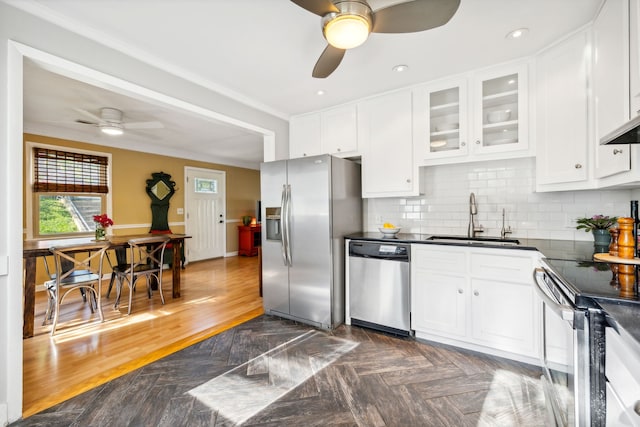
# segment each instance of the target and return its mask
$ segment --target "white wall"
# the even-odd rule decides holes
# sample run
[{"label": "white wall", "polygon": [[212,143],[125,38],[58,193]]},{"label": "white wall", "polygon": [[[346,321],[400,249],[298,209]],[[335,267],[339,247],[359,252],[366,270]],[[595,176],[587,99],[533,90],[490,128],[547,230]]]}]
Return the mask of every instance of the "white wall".
[{"label": "white wall", "polygon": [[477,221],[485,227],[484,236],[499,236],[502,223],[502,208],[506,210],[507,225],[511,226],[514,237],[577,240],[592,240],[591,234],[575,229],[575,218],[600,214],[615,216],[629,216],[630,200],[639,200],[639,190],[607,190],[543,193],[535,193],[535,158],[519,159],[426,167],[421,170],[425,192],[423,196],[411,198],[390,198],[370,199],[365,202],[365,231],[376,231],[380,223],[387,221],[403,228],[402,232],[412,233],[466,235],[469,218],[469,197],[471,192],[475,192],[478,209]]},{"label": "white wall", "polygon": [[160,69],[33,16],[0,2],[0,359],[0,426],[20,418],[22,411],[22,229],[22,180],[15,177],[22,177],[22,89],[20,85],[22,56],[10,41],[14,41],[131,83],[242,121],[272,131],[275,135],[275,159],[288,158],[288,122],[224,96]]}]

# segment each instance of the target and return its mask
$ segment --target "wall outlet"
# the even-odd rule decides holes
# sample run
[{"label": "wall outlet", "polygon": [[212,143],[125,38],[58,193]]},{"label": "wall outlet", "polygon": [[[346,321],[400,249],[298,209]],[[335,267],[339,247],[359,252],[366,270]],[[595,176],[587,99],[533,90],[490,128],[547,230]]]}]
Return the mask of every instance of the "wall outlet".
[{"label": "wall outlet", "polygon": [[380,215],[376,215],[375,218],[375,223],[378,224],[382,224],[383,220],[382,221],[382,216]]},{"label": "wall outlet", "polygon": [[177,208],[177,214],[179,215],[183,215],[184,213],[184,209],[182,208]]}]

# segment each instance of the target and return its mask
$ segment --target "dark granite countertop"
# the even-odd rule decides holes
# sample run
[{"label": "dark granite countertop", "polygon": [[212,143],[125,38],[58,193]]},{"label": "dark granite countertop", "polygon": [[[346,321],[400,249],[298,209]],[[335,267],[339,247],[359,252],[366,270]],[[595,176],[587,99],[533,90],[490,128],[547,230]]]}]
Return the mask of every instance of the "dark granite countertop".
[{"label": "dark granite countertop", "polygon": [[[520,243],[516,245],[499,242],[489,242],[475,243],[429,240],[430,234],[412,234],[400,233],[393,237],[384,237],[380,232],[363,232],[344,236],[347,239],[388,242],[430,244],[494,248],[525,250],[532,250],[540,252],[545,258],[589,263],[593,261],[593,253],[598,252],[607,252],[606,248],[595,248],[592,241],[575,241],[544,239],[530,239],[516,238]],[[597,304],[607,313],[610,322],[623,338],[627,340],[633,348],[637,349],[640,355],[640,298],[635,301],[616,301],[609,298],[602,298],[592,297]],[[459,238],[464,236],[453,236]]]},{"label": "dark granite countertop", "polygon": [[[473,247],[481,247],[526,250],[540,251],[546,258],[566,259],[570,260],[589,261],[593,260],[594,248],[593,243],[588,241],[574,241],[543,239],[530,239],[516,238],[520,243],[516,245],[503,243],[499,241],[484,241],[477,243],[453,242],[438,240],[427,240],[433,235],[425,234],[410,234],[400,233],[393,237],[384,237],[380,232],[363,232],[351,234],[344,237],[347,239],[388,242],[407,243],[434,244]],[[464,236],[451,236],[455,238],[464,238]]]}]

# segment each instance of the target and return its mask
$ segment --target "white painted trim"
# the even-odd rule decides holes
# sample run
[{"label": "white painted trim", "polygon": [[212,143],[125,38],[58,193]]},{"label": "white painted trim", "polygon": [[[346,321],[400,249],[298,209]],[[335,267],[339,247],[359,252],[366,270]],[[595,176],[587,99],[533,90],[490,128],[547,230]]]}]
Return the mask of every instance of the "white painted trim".
[{"label": "white painted trim", "polygon": [[8,256],[0,256],[0,276],[4,276],[8,274]]},{"label": "white painted trim", "polygon": [[[23,240],[22,230],[23,226],[23,116],[23,55],[15,42],[8,40],[7,45],[7,94],[6,105],[7,117],[6,142],[7,158],[0,162],[7,167],[6,176],[15,178],[15,182],[6,186],[6,199],[13,208],[6,211],[3,225],[6,229],[6,240],[0,246],[0,251],[7,250],[8,260],[7,277],[3,276],[0,281],[14,285],[23,283],[23,262],[22,258]],[[3,366],[0,370],[0,375],[6,375],[0,385],[3,389],[0,393],[6,397],[6,420],[13,422],[22,416],[23,392],[23,345],[22,340],[24,288],[20,286],[8,286],[6,292],[7,298],[2,306],[6,311],[4,315],[7,322],[4,326],[7,346],[0,358],[3,362]]]},{"label": "white painted trim", "polygon": [[235,252],[227,252],[225,255],[225,257],[229,257],[238,256],[238,251],[233,251]]},{"label": "white painted trim", "polygon": [[[112,157],[111,153],[90,150],[86,150],[45,144],[31,141],[26,141],[25,153],[32,153],[32,148],[37,147],[65,151],[75,153],[89,154],[106,157],[108,158],[107,179],[107,183],[110,191],[106,195],[106,212],[109,217],[113,218],[112,209]],[[23,182],[26,198],[25,202],[26,218],[33,218],[33,167],[34,169],[33,155],[25,155],[25,167],[28,182]],[[33,239],[33,220],[28,220],[26,224],[26,239]]]},{"label": "white painted trim", "polygon": [[226,223],[238,223],[242,221],[239,219],[227,219]]},{"label": "white painted trim", "polygon": [[242,94],[174,64],[161,59],[144,50],[139,49],[129,44],[72,19],[64,16],[47,7],[32,0],[4,0],[9,4],[30,14],[94,41],[179,77],[197,84],[243,104],[285,120],[289,120],[289,115],[246,95]]},{"label": "white painted trim", "polygon": [[8,422],[8,417],[7,404],[3,403],[0,403],[0,425],[3,426],[7,425],[9,421]]},{"label": "white painted trim", "polygon": [[[264,159],[275,159],[275,132],[270,130],[214,111],[138,85],[107,74],[58,57],[48,53],[17,42],[12,41],[25,58],[27,57],[37,62],[39,66],[53,72],[70,78],[149,103],[160,104],[211,120],[217,121],[263,135],[264,139]],[[181,157],[174,152],[170,152],[165,155]],[[165,154],[158,152],[157,146],[155,152],[159,154]]]}]

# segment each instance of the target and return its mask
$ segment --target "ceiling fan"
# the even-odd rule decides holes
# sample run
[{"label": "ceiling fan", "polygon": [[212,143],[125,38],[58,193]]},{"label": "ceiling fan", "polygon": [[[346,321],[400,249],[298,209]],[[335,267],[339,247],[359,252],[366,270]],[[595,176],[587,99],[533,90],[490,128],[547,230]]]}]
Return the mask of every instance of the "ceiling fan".
[{"label": "ceiling fan", "polygon": [[414,0],[389,6],[373,11],[366,0],[290,0],[295,4],[313,13],[322,17],[322,28],[323,34],[328,44],[316,63],[312,73],[314,78],[326,78],[338,67],[347,49],[356,47],[364,43],[371,32],[378,33],[407,33],[423,31],[444,25],[448,22],[458,9],[461,0]]},{"label": "ceiling fan", "polygon": [[123,122],[123,111],[113,108],[100,108],[100,117],[84,109],[75,108],[74,110],[93,120],[91,121],[79,119],[75,122],[83,124],[88,124],[96,126],[104,133],[110,135],[121,135],[125,129],[157,129],[165,127],[161,122],[156,121],[140,122]]}]

